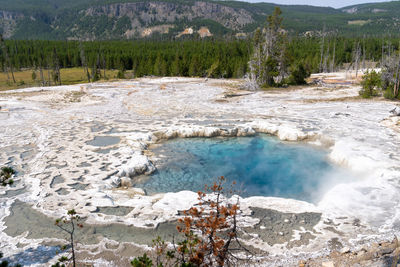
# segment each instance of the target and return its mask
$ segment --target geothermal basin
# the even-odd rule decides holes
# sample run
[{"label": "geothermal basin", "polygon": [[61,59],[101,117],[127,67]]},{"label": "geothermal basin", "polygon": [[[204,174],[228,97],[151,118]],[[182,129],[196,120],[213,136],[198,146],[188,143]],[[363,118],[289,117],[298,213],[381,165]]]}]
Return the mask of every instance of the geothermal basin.
[{"label": "geothermal basin", "polygon": [[[144,78],[124,81],[68,86],[20,89],[0,93],[0,165],[13,166],[17,171],[14,185],[0,189],[2,201],[0,208],[0,249],[6,258],[25,265],[48,266],[58,259],[56,252],[67,237],[54,226],[54,220],[73,208],[83,217],[84,224],[77,247],[79,259],[96,266],[128,266],[132,257],[142,255],[157,234],[169,240],[175,232],[175,224],[185,210],[197,203],[197,190],[222,175],[237,182],[240,195],[240,226],[250,234],[242,237],[245,244],[265,253],[260,264],[267,266],[282,265],[295,267],[300,259],[328,253],[332,250],[347,246],[356,247],[391,238],[400,231],[400,170],[398,163],[400,159],[399,120],[389,113],[398,103],[381,100],[363,100],[358,97],[359,85],[349,83],[335,87],[320,85],[269,91],[249,92],[237,89],[244,83],[240,80],[214,80],[174,78]],[[344,73],[319,75],[324,79],[349,80]],[[68,96],[78,91],[79,99],[70,100]]]}]

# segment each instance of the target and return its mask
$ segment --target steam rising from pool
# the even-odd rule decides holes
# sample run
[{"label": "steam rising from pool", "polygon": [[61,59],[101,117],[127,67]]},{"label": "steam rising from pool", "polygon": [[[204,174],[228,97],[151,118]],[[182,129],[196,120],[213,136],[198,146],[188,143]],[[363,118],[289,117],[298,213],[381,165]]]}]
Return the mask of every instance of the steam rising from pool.
[{"label": "steam rising from pool", "polygon": [[169,141],[153,150],[155,154],[164,156],[157,172],[143,180],[139,179],[135,186],[144,188],[150,194],[160,192],[177,192],[183,190],[190,190],[194,191],[203,190],[205,184],[212,184],[217,176],[225,176],[229,182],[236,181],[242,196],[270,196],[297,199],[316,203],[331,186],[348,180],[348,173],[327,161],[327,151],[302,144],[284,143],[273,137],[262,135],[254,137],[224,138],[211,138],[177,139]]}]

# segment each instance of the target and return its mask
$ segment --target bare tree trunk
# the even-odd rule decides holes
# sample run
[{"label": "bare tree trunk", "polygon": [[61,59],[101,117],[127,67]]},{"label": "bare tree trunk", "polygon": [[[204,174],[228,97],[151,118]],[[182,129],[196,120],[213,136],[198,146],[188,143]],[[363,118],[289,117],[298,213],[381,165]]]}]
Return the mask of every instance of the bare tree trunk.
[{"label": "bare tree trunk", "polygon": [[323,72],[323,68],[322,64],[323,64],[324,53],[324,49],[325,35],[325,24],[324,24],[322,36],[322,40],[320,52],[320,59],[319,72],[321,73]]},{"label": "bare tree trunk", "polygon": [[[287,71],[286,65],[285,62],[284,53],[281,53],[279,59],[279,64],[278,62],[279,70],[279,75],[278,79],[280,84],[284,79],[286,75]],[[285,50],[284,46],[283,48],[282,46],[282,50]],[[285,47],[285,44],[284,45]]]},{"label": "bare tree trunk", "polygon": [[[12,60],[12,56],[11,54],[11,58],[9,54],[8,58],[9,56],[9,61],[10,69],[14,84],[16,83],[15,77],[14,74],[14,68]],[[18,50],[15,41],[14,44],[15,53],[18,54]],[[13,52],[12,54],[14,54]]]},{"label": "bare tree trunk", "polygon": [[44,86],[45,84],[43,70],[42,66],[40,63],[39,69],[40,73],[40,77],[42,85]]},{"label": "bare tree trunk", "polygon": [[50,67],[48,64],[47,68],[48,74],[48,81],[50,87],[51,85],[51,76]]},{"label": "bare tree trunk", "polygon": [[365,41],[365,36],[364,34],[363,41],[363,49],[362,53],[363,57],[362,62],[362,69],[365,70],[366,68],[366,61],[365,63],[366,58],[366,54]]},{"label": "bare tree trunk", "polygon": [[13,81],[14,85],[16,82],[14,74],[13,66],[10,60],[10,69]]},{"label": "bare tree trunk", "polygon": [[103,71],[103,79],[106,79],[106,62],[104,54],[104,52],[102,49],[101,54],[102,63]]},{"label": "bare tree trunk", "polygon": [[397,98],[398,97],[400,82],[400,57],[399,55],[399,60],[396,67],[396,74],[395,81],[393,89],[393,94],[394,98]]},{"label": "bare tree trunk", "polygon": [[327,51],[324,57],[323,70],[324,73],[328,72],[328,62],[330,54],[330,45],[328,41],[328,44]]},{"label": "bare tree trunk", "polygon": [[103,64],[103,78],[106,79],[107,79],[106,74],[106,64],[104,59]]},{"label": "bare tree trunk", "polygon": [[14,83],[16,83],[16,82],[13,69],[12,62],[11,60],[6,46],[2,35],[0,33],[0,41],[1,49],[2,49],[5,56],[5,60],[7,67],[6,65],[6,69],[8,81],[10,80],[9,71],[10,70],[12,78]]},{"label": "bare tree trunk", "polygon": [[8,66],[5,66],[5,68],[7,76],[7,81],[9,82],[10,81],[10,77],[8,69]]},{"label": "bare tree trunk", "polygon": [[331,68],[330,72],[334,72],[335,70],[335,62],[336,46],[336,40],[334,40],[333,54],[332,57]]},{"label": "bare tree trunk", "polygon": [[85,76],[86,74],[89,83],[91,82],[90,78],[90,74],[88,68],[86,59],[84,49],[82,44],[81,42],[79,46],[80,48],[80,54],[82,65],[84,68]]},{"label": "bare tree trunk", "polygon": [[358,77],[359,63],[361,55],[361,49],[359,41],[356,46],[356,48],[354,54],[354,61],[356,74],[356,78]]},{"label": "bare tree trunk", "polygon": [[381,54],[381,68],[383,68],[384,64],[384,46],[382,43]]},{"label": "bare tree trunk", "polygon": [[58,55],[56,50],[54,47],[53,53],[53,57],[52,59],[53,63],[54,81],[55,84],[61,85],[61,80],[60,67]]},{"label": "bare tree trunk", "polygon": [[95,70],[95,74],[94,74],[98,80],[99,79],[101,78],[101,70],[100,57],[100,53],[97,54],[97,59],[95,65],[96,65]]},{"label": "bare tree trunk", "polygon": [[382,38],[382,44],[381,59],[381,67],[382,69],[385,64],[384,59],[384,42]]}]

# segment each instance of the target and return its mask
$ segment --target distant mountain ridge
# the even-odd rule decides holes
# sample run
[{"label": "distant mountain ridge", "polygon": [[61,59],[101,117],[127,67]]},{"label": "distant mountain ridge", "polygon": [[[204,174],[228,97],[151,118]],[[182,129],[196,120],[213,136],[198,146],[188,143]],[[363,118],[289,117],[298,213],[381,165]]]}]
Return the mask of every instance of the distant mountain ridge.
[{"label": "distant mountain ridge", "polygon": [[[68,39],[91,40],[157,38],[184,38],[190,36],[201,38],[212,36],[218,37],[233,36],[243,38],[265,23],[266,17],[271,14],[276,4],[266,3],[253,3],[234,1],[193,0],[82,0],[0,0],[0,31],[6,38],[23,39],[35,39],[64,40]],[[327,31],[336,33],[340,35],[362,35],[366,34],[379,35],[385,34],[400,35],[400,1],[355,5],[339,9],[301,5],[279,5],[283,12],[285,29],[292,35],[319,35],[325,25]]]}]

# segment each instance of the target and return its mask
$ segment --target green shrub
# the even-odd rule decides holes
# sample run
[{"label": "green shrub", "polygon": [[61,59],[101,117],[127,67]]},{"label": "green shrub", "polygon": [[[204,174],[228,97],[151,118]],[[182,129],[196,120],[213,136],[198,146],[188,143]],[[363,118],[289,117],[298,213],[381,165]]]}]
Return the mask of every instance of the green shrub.
[{"label": "green shrub", "polygon": [[374,71],[368,72],[363,76],[361,84],[362,88],[359,93],[361,97],[366,98],[374,97],[379,95],[378,89],[381,88],[382,81],[381,76],[381,74],[373,70]]},{"label": "green shrub", "polygon": [[119,70],[117,74],[117,78],[120,79],[125,79],[125,70]]},{"label": "green shrub", "polygon": [[394,85],[395,84],[391,83],[384,89],[383,94],[384,98],[392,100],[397,99],[400,99],[400,95],[399,94],[396,99],[396,97],[394,94]]},{"label": "green shrub", "polygon": [[14,174],[16,174],[16,172],[13,168],[5,166],[0,169],[0,183],[2,186],[11,185],[14,183],[13,179],[11,179]]},{"label": "green shrub", "polygon": [[31,75],[33,81],[36,81],[37,77],[36,71],[33,71]]},{"label": "green shrub", "polygon": [[152,260],[145,254],[143,256],[135,258],[135,259],[131,261],[131,265],[134,267],[152,267],[153,265]]},{"label": "green shrub", "polygon": [[310,72],[310,71],[306,69],[302,63],[300,63],[293,67],[292,68],[291,74],[289,78],[289,84],[294,85],[302,85],[307,83],[305,79],[309,77],[311,73]]},{"label": "green shrub", "polygon": [[392,88],[389,88],[385,90],[383,94],[384,98],[389,99],[393,99],[395,98],[393,92]]}]

